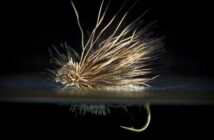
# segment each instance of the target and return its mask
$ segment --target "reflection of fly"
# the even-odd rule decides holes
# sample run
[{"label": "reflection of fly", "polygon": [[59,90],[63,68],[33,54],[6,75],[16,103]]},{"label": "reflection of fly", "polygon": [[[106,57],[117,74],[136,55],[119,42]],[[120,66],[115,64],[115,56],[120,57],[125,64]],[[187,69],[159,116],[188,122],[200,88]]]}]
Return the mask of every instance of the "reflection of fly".
[{"label": "reflection of fly", "polygon": [[[139,86],[147,86],[148,81],[154,78],[148,76],[152,71],[148,67],[152,59],[161,53],[161,39],[152,37],[152,34],[148,32],[154,24],[146,25],[143,29],[139,29],[142,25],[142,18],[145,13],[142,14],[136,19],[128,25],[124,26],[124,21],[128,14],[133,8],[136,3],[133,4],[123,15],[121,19],[117,22],[116,21],[121,13],[125,3],[121,7],[117,13],[108,21],[106,25],[103,25],[103,21],[105,20],[105,16],[109,6],[110,2],[109,2],[104,9],[105,2],[103,0],[100,6],[96,23],[87,41],[85,42],[84,31],[80,23],[78,12],[72,0],[70,1],[76,15],[77,23],[81,33],[81,39],[82,53],[80,55],[74,50],[66,45],[63,46],[64,52],[60,51],[54,47],[54,53],[51,53],[51,62],[55,64],[58,68],[52,71],[54,75],[55,81],[61,84],[65,87],[72,87],[84,89],[118,89],[118,87],[122,87],[128,90],[138,89]],[[147,123],[145,127],[139,130],[134,128],[122,127],[134,131],[143,131],[148,125]],[[146,105],[148,116],[148,123],[150,119],[150,114],[149,107]],[[112,31],[109,35],[105,35],[104,32],[109,32]],[[113,22],[117,24],[117,26],[112,26]],[[88,106],[88,108],[94,108],[94,106]]]}]

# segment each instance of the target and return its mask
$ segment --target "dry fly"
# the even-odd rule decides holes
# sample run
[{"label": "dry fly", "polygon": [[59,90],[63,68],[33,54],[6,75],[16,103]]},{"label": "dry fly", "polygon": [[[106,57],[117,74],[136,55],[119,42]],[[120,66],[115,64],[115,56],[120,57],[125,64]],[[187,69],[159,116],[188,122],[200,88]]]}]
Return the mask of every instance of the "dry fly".
[{"label": "dry fly", "polygon": [[[63,53],[54,47],[54,55],[51,51],[51,61],[57,68],[56,70],[52,70],[56,82],[61,84],[65,87],[72,87],[82,89],[98,89],[109,90],[107,89],[115,90],[122,87],[128,90],[137,90],[141,87],[145,87],[150,86],[146,83],[150,80],[155,78],[157,76],[151,76],[152,70],[149,66],[152,60],[156,59],[161,51],[161,39],[158,37],[154,37],[150,30],[155,25],[152,23],[142,27],[142,18],[146,12],[143,13],[130,23],[125,25],[125,20],[130,11],[132,10],[136,3],[134,3],[119,19],[119,15],[124,7],[125,2],[120,8],[116,14],[104,25],[104,21],[109,7],[110,2],[105,5],[105,1],[102,0],[98,13],[97,20],[95,25],[87,39],[85,37],[85,30],[82,28],[78,11],[73,1],[71,3],[76,16],[77,24],[81,34],[81,43],[82,51],[80,55],[73,49],[65,44],[63,45],[65,50]],[[101,108],[105,105],[98,106],[92,105],[73,105],[70,110],[75,110],[78,108],[83,108],[86,112],[95,106],[97,110],[97,115],[99,112],[107,113]],[[148,115],[146,124],[140,129],[122,126],[120,127],[133,131],[140,132],[146,129],[150,121],[150,113],[149,106],[145,105]],[[104,32],[112,32],[107,35]]]}]

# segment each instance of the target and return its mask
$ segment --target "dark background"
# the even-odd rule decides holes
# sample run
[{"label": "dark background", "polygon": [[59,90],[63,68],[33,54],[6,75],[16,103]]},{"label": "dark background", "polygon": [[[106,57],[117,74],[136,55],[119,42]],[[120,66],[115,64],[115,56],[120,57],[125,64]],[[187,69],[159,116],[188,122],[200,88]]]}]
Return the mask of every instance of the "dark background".
[{"label": "dark background", "polygon": [[212,139],[213,135],[213,121],[214,115],[213,110],[213,106],[187,106],[181,105],[177,106],[167,105],[151,105],[152,116],[150,125],[144,132],[140,133],[129,132],[120,128],[120,125],[126,125],[132,126],[133,123],[137,127],[143,126],[146,115],[143,109],[137,116],[135,113],[135,120],[132,122],[128,114],[120,110],[113,110],[111,115],[103,116],[99,116],[89,115],[74,117],[74,114],[68,111],[69,106],[65,106],[46,104],[5,104],[0,103],[1,115],[1,127],[1,137],[11,138],[38,139],[45,138],[50,139],[54,138],[61,139],[170,139]]},{"label": "dark background", "polygon": [[[151,125],[146,132],[140,134],[130,133],[118,128],[121,122],[120,117],[111,116],[103,117],[99,117],[87,116],[78,118],[74,118],[68,110],[69,108],[56,105],[40,104],[20,104],[0,103],[1,117],[1,133],[7,136],[28,137],[27,134],[31,134],[29,138],[43,135],[64,137],[67,136],[70,138],[88,136],[101,139],[106,137],[133,138],[168,138],[168,139],[192,137],[193,138],[201,137],[206,138],[212,137],[213,116],[213,106],[156,106],[152,107],[153,116]],[[1,45],[0,56],[1,64],[0,75],[16,75],[30,73],[39,73],[49,66],[49,59],[48,48],[52,47],[52,43],[56,45],[66,41],[69,45],[78,50],[80,47],[80,34],[78,30],[74,13],[69,3],[69,0],[37,0],[33,1],[9,1],[1,3],[1,35]],[[154,30],[159,34],[165,37],[164,41],[166,50],[165,58],[163,59],[169,74],[184,76],[192,76],[202,78],[213,78],[213,47],[212,30],[213,8],[211,2],[205,1],[196,1],[176,0],[170,1],[140,0],[133,12],[128,17],[127,22],[149,8],[152,8],[145,17],[146,24],[157,19],[159,26]],[[78,8],[83,28],[91,31],[96,18],[96,14],[99,7],[100,0],[75,0],[76,7]],[[109,15],[113,14],[123,2],[122,0],[112,1],[109,11]],[[128,6],[135,1],[128,0]]]},{"label": "dark background", "polygon": [[[52,47],[52,44],[58,45],[63,42],[67,42],[69,45],[78,50],[80,49],[80,33],[77,27],[75,15],[69,2],[69,0],[39,0],[35,1],[9,1],[5,4],[3,3],[1,23],[3,23],[1,32],[3,40],[1,43],[1,52],[0,56],[1,60],[1,73],[16,73],[37,72],[42,71],[47,67],[49,58],[48,49]],[[207,77],[213,77],[212,58],[213,54],[212,31],[212,24],[213,12],[211,2],[205,1],[190,1],[180,0],[166,1],[144,0],[140,0],[136,7],[128,16],[126,22],[129,22],[147,9],[151,9],[144,18],[146,24],[157,19],[158,23],[158,27],[154,30],[157,34],[165,37],[164,41],[167,52],[164,56],[168,57],[164,60],[167,66],[167,72],[174,74],[189,75]],[[76,0],[75,3],[79,11],[81,23],[85,30],[91,31],[95,22],[100,2],[99,0],[92,0],[88,1],[84,0]],[[107,15],[107,19],[111,17],[119,8],[123,1],[124,0],[118,0],[116,1],[112,1],[109,11]],[[135,1],[129,0],[126,9]]]}]

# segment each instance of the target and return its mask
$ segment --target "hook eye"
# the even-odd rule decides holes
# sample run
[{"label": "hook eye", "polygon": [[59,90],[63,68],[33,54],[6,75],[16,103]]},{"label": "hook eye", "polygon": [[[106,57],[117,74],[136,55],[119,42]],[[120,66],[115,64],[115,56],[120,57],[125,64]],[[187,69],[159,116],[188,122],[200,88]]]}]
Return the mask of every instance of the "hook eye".
[{"label": "hook eye", "polygon": [[148,104],[145,104],[145,108],[147,113],[147,120],[143,127],[139,128],[140,129],[137,128],[125,126],[119,126],[122,128],[126,130],[128,130],[134,132],[143,132],[145,130],[147,130],[145,129],[149,126],[151,119],[151,113],[150,108]]}]

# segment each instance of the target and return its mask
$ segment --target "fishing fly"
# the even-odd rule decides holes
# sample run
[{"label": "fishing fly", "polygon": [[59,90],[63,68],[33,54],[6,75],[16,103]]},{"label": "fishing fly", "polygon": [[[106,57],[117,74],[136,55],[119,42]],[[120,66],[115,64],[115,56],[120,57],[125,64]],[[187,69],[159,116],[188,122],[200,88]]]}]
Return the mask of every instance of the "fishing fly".
[{"label": "fishing fly", "polygon": [[[148,81],[152,80],[158,76],[151,76],[152,68],[149,67],[152,60],[156,58],[160,52],[162,44],[161,38],[157,37],[154,37],[150,30],[154,25],[154,23],[149,24],[142,27],[143,24],[142,19],[146,12],[143,13],[134,20],[128,24],[124,22],[130,12],[136,4],[135,2],[126,12],[122,12],[122,10],[126,4],[126,1],[113,16],[106,23],[106,13],[108,12],[110,1],[106,3],[104,0],[101,1],[97,16],[97,20],[93,28],[86,41],[85,31],[81,25],[80,18],[77,8],[73,0],[71,0],[71,5],[75,13],[77,24],[81,34],[81,53],[79,54],[72,48],[67,45],[66,43],[61,46],[64,51],[60,51],[56,46],[50,51],[51,57],[50,62],[55,65],[55,69],[51,71],[54,77],[54,81],[62,85],[63,89],[79,89],[87,91],[93,89],[93,90],[122,91],[124,90],[129,91],[139,91],[149,87]],[[115,105],[101,104],[72,104],[70,110],[73,112],[79,112],[79,114],[91,113],[97,115],[105,115],[110,113],[110,107]],[[147,114],[147,120],[144,126],[139,129],[132,127],[124,126],[120,126],[121,128],[136,132],[142,132],[148,127],[151,117],[151,113],[149,104],[144,104]],[[105,32],[110,32],[109,34],[105,34]]]}]

